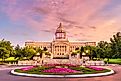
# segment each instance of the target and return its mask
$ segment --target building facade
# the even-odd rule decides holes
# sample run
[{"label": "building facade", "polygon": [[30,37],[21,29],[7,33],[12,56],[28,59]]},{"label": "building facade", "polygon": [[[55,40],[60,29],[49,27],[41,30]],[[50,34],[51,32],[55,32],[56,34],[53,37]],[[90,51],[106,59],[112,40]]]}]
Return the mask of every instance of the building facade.
[{"label": "building facade", "polygon": [[59,57],[63,57],[68,58],[69,56],[69,54],[72,54],[70,53],[76,49],[76,48],[80,48],[82,46],[87,46],[85,45],[92,46],[96,46],[96,42],[82,42],[78,41],[72,42],[69,41],[66,35],[66,33],[61,23],[60,24],[59,26],[56,30],[55,35],[55,39],[51,42],[25,42],[25,46],[35,47],[39,47],[43,49],[45,46],[47,48],[49,52],[53,55],[53,58]]}]

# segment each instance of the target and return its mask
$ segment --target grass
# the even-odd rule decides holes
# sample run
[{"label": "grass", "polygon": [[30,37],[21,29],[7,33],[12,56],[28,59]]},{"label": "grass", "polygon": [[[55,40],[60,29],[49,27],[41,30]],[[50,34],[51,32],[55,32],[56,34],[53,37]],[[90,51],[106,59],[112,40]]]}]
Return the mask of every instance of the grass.
[{"label": "grass", "polygon": [[[117,58],[119,59],[109,59],[109,64],[120,64],[121,66],[121,58]],[[106,61],[108,59],[103,60]]]},{"label": "grass", "polygon": [[[15,61],[18,60],[13,58],[15,57],[10,57],[4,60],[7,61]],[[1,57],[0,60],[1,61],[2,61]]]},{"label": "grass", "polygon": [[14,57],[10,57],[6,59],[5,60],[3,63],[1,57],[0,59],[0,64],[3,64],[11,62],[11,63],[16,62],[17,62],[17,59],[14,59]]}]

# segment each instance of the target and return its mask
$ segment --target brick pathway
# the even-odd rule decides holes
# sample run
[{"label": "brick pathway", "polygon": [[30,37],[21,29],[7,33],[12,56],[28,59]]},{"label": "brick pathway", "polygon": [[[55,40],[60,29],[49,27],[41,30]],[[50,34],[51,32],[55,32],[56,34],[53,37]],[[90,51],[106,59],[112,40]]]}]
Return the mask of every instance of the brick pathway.
[{"label": "brick pathway", "polygon": [[[91,77],[91,78],[34,78],[34,77],[22,77],[22,76],[14,76],[14,75],[10,75],[9,72],[11,68],[8,69],[7,68],[3,68],[3,69],[0,67],[0,69],[2,69],[2,70],[0,70],[0,81],[121,81],[121,65],[120,66],[118,65],[118,66],[106,66],[106,67],[109,67],[113,69],[116,71],[116,74],[110,75],[110,76],[103,76],[103,77]],[[6,69],[6,70],[3,70],[3,69]]]}]

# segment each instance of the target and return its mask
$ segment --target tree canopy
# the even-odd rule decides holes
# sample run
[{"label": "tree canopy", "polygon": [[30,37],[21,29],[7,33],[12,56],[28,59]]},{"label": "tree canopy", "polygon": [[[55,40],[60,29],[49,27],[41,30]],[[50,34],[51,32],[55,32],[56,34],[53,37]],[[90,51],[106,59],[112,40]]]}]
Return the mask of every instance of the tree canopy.
[{"label": "tree canopy", "polygon": [[[108,58],[106,59],[115,58],[121,58],[121,33],[119,32],[117,32],[111,39],[110,37],[110,42],[105,41],[101,41],[97,43],[97,46],[84,46],[77,48],[76,48],[74,52],[71,52],[74,54],[79,53],[80,55],[80,57],[82,57],[82,53],[85,52],[86,55],[89,55],[90,59],[99,58],[99,59],[103,59]],[[45,53],[49,53],[47,48],[45,46],[42,50],[40,47],[21,47],[18,45],[14,47],[11,44],[11,42],[3,39],[4,40],[0,40],[0,59],[1,57],[2,61],[6,61],[4,60],[9,57],[14,57],[18,59],[19,60],[21,60],[25,58],[29,60],[33,58],[32,57],[38,53],[40,53],[40,57],[42,57],[43,52]]]}]

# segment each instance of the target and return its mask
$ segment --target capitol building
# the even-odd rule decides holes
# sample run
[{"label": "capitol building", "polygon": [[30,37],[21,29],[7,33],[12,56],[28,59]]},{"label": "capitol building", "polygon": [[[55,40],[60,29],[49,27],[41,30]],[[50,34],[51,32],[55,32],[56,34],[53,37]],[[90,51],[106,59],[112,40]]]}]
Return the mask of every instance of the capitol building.
[{"label": "capitol building", "polygon": [[30,42],[25,42],[25,46],[36,47],[40,47],[42,49],[46,47],[49,53],[50,52],[53,56],[53,58],[61,57],[68,58],[69,58],[69,54],[70,54],[74,51],[75,51],[76,48],[79,48],[83,46],[96,46],[96,42],[82,42],[78,41],[70,42],[67,37],[66,32],[64,28],[61,23],[60,23],[55,32],[55,37],[52,42],[35,42],[31,41],[33,42],[29,41]]}]

